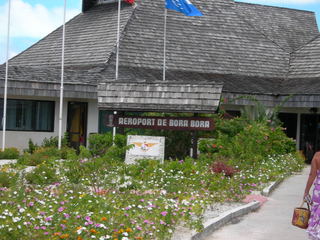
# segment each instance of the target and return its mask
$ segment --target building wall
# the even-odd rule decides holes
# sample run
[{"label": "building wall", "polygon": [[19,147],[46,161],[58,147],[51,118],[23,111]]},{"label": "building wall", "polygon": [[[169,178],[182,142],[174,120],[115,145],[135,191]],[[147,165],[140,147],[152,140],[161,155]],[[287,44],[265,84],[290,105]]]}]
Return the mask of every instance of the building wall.
[{"label": "building wall", "polygon": [[[55,101],[55,109],[54,128],[54,132],[43,132],[21,131],[6,131],[6,147],[13,147],[17,148],[21,150],[28,148],[28,142],[30,138],[36,144],[40,145],[44,139],[44,138],[48,138],[58,136],[59,132],[59,113],[60,103],[59,99],[41,98],[19,97],[12,96],[7,99],[25,99],[42,100]],[[79,100],[85,102],[88,102],[88,109],[87,138],[90,133],[98,133],[98,114],[97,101],[95,100]],[[66,133],[67,125],[67,115],[68,109],[67,109],[69,101],[79,101],[78,99],[64,99],[63,107],[62,130],[62,134]],[[2,146],[2,133],[4,132],[0,131],[0,146]]]},{"label": "building wall", "polygon": [[87,140],[91,133],[98,133],[98,127],[99,117],[99,113],[97,105],[97,101],[96,100],[94,101],[89,101],[88,104],[88,123],[87,128],[88,126],[87,133]]}]

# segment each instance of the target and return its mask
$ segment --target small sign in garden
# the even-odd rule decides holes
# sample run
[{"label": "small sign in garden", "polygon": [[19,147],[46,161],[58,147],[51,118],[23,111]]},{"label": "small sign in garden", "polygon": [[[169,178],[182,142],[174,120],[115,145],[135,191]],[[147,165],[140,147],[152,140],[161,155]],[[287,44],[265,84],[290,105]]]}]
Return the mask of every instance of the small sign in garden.
[{"label": "small sign in garden", "polygon": [[165,137],[151,136],[147,136],[129,135],[127,138],[127,145],[133,145],[133,147],[128,150],[127,149],[126,155],[125,162],[129,164],[133,163],[138,159],[152,159],[159,160],[162,164],[164,160],[164,159]]}]

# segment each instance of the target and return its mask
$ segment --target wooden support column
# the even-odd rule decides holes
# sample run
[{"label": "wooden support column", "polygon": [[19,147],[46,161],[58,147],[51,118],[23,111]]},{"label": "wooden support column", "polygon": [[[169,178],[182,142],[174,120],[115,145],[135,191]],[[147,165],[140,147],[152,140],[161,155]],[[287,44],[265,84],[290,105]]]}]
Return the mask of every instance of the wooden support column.
[{"label": "wooden support column", "polygon": [[[196,131],[192,131],[192,158],[197,159],[198,157],[197,148],[198,150],[198,132]],[[198,115],[198,113],[194,113],[194,117],[197,117]]]},{"label": "wooden support column", "polygon": [[[124,128],[122,127],[117,128],[119,129],[118,132],[119,134],[124,135]],[[118,114],[118,116],[124,116],[125,114],[125,112],[121,111],[119,111]]]}]

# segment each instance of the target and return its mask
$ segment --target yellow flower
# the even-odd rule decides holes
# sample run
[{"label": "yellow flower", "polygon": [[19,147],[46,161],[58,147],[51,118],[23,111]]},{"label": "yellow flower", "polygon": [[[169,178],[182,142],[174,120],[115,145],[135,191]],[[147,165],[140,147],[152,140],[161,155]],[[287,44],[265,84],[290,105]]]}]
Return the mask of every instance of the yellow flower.
[{"label": "yellow flower", "polygon": [[62,234],[60,237],[60,239],[64,239],[69,237],[69,234]]},{"label": "yellow flower", "polygon": [[132,229],[128,227],[126,230],[126,232],[132,232],[133,230]]}]

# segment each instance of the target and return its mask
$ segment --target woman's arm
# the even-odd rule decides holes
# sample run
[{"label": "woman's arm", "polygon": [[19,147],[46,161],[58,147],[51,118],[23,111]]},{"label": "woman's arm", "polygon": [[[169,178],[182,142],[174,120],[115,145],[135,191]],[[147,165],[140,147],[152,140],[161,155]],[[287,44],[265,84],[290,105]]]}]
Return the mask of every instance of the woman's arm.
[{"label": "woman's arm", "polygon": [[308,195],[313,182],[314,182],[315,179],[317,174],[317,163],[319,160],[320,154],[318,151],[314,156],[312,160],[310,174],[309,172],[309,177],[307,182],[304,194],[304,198],[305,197]]}]

